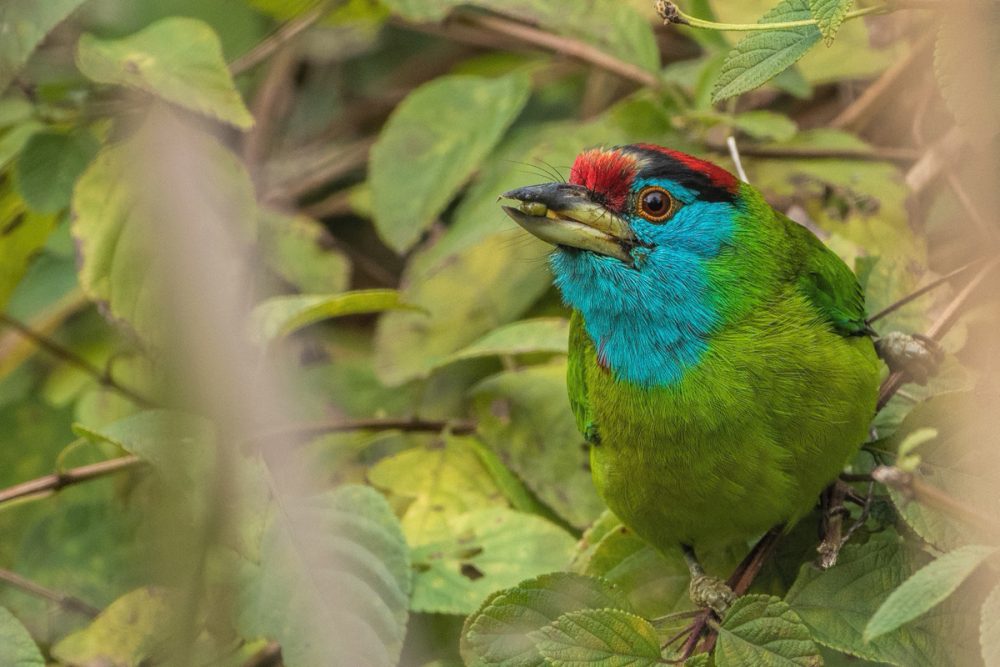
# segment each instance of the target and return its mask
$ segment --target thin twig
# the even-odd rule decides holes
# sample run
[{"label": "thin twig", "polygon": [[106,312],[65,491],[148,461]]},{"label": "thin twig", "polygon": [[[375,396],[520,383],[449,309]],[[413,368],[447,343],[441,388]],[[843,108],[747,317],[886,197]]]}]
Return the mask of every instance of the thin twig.
[{"label": "thin twig", "polygon": [[[952,300],[927,331],[925,336],[936,342],[940,340],[953,325],[959,313],[971,295],[980,285],[994,268],[1000,263],[1000,258],[994,258],[975,275],[969,282]],[[879,390],[877,405],[877,410],[881,410],[905,382],[905,373],[896,370],[885,380]]]},{"label": "thin twig", "polygon": [[729,152],[740,179],[745,183],[749,183],[749,180],[743,166],[739,150],[734,137],[732,135],[728,136],[726,141]]},{"label": "thin twig", "polygon": [[977,509],[966,505],[940,489],[924,481],[911,473],[892,466],[879,466],[872,471],[872,479],[900,492],[905,497],[960,520],[987,529],[991,535],[1000,535],[1000,523]]},{"label": "thin twig", "polygon": [[54,473],[0,490],[0,504],[24,498],[52,494],[68,486],[103,477],[137,466],[143,462],[136,456],[129,455],[70,469],[60,473]]},{"label": "thin twig", "polygon": [[76,597],[47,588],[16,573],[5,569],[0,569],[0,581],[5,582],[10,585],[32,595],[46,599],[55,603],[67,611],[79,613],[92,618],[101,613],[99,609]]},{"label": "thin twig", "polygon": [[280,645],[276,642],[269,642],[266,646],[256,653],[243,663],[242,667],[273,667],[277,665],[281,662],[281,650]]},{"label": "thin twig", "polygon": [[960,267],[936,279],[927,285],[905,296],[868,318],[866,322],[870,325],[910,303],[918,298],[966,271],[970,268],[982,262],[984,258],[979,258]]},{"label": "thin twig", "polygon": [[564,36],[553,34],[513,20],[494,15],[463,13],[460,18],[464,23],[512,38],[587,62],[627,80],[652,88],[662,88],[662,82],[654,73],[610,55],[586,43]]},{"label": "thin twig", "polygon": [[152,400],[135,390],[123,385],[112,376],[109,370],[101,370],[82,357],[48,337],[32,329],[20,321],[6,314],[0,314],[0,322],[14,329],[52,355],[82,370],[96,379],[100,384],[116,391],[141,406],[150,407],[156,404]]},{"label": "thin twig", "polygon": [[236,76],[245,72],[264,61],[284,45],[317,22],[326,12],[329,2],[324,2],[307,12],[287,22],[253,48],[230,63],[229,70],[232,75]]},{"label": "thin twig", "polygon": [[455,435],[467,435],[475,432],[477,427],[474,422],[459,420],[384,419],[373,418],[354,420],[323,420],[293,424],[276,428],[255,436],[254,440],[293,436],[301,439],[323,434],[357,431],[380,431],[395,430],[414,433],[439,433],[447,429]]}]

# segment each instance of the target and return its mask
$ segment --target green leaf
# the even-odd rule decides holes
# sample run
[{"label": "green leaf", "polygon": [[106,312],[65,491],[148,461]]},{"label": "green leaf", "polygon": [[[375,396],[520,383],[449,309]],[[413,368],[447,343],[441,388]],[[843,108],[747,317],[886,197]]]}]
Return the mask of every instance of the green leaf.
[{"label": "green leaf", "polygon": [[809,7],[812,17],[817,20],[819,29],[827,45],[832,44],[840,27],[844,20],[845,15],[849,12],[855,0],[809,0]]},{"label": "green leaf", "polygon": [[462,652],[468,664],[486,665],[498,667],[543,667],[546,663],[528,634],[545,627],[565,613],[586,609],[600,609],[609,608],[631,611],[627,602],[616,588],[603,579],[564,572],[556,572],[525,581],[512,588],[500,591],[487,598],[479,609],[467,618],[462,635]]},{"label": "green leaf", "polygon": [[44,245],[50,234],[55,227],[57,219],[55,215],[41,214],[28,210],[24,202],[16,192],[10,180],[0,177],[0,258],[0,310],[4,310],[11,295],[25,274],[32,259]]},{"label": "green leaf", "polygon": [[259,242],[269,267],[282,278],[303,293],[333,293],[345,291],[349,286],[351,264],[345,253],[337,248],[335,240],[322,224],[308,217],[300,215],[287,215],[274,210],[262,209],[260,213],[260,237]]},{"label": "green leaf", "polygon": [[32,119],[28,119],[5,130],[0,136],[0,170],[18,156],[32,136],[47,129],[45,125]]},{"label": "green leaf", "polygon": [[565,613],[554,622],[531,635],[540,654],[554,667],[584,667],[596,664],[609,667],[652,667],[661,663],[660,642],[652,625],[643,618],[619,609],[590,609]]},{"label": "green leaf", "polygon": [[467,179],[494,147],[526,103],[529,91],[529,80],[523,74],[495,79],[467,76],[440,77],[411,93],[395,110],[383,129],[371,152],[370,175],[374,220],[378,232],[390,247],[401,253],[410,248],[433,222]]},{"label": "green leaf", "polygon": [[227,68],[218,37],[209,25],[199,20],[182,17],[169,17],[161,20],[134,34],[118,40],[103,40],[88,34],[81,36],[77,51],[77,64],[82,73],[97,83],[121,85],[140,89],[177,105],[231,124],[241,129],[250,129],[254,121],[237,91]]},{"label": "green leaf", "polygon": [[888,531],[873,536],[863,545],[849,544],[842,550],[837,565],[824,572],[810,564],[803,565],[795,582],[784,599],[810,629],[814,641],[843,652],[870,660],[908,667],[965,664],[957,647],[971,645],[965,641],[969,633],[968,620],[959,614],[939,608],[940,613],[926,617],[867,642],[862,638],[862,632],[868,621],[885,599],[910,575],[911,570],[899,537]]},{"label": "green leaf", "polygon": [[50,31],[78,7],[84,0],[48,0],[41,2],[34,0],[5,0],[0,6],[0,34],[3,38],[0,42],[0,94],[5,90],[36,48]]},{"label": "green leaf", "polygon": [[718,645],[715,652],[715,662],[718,667],[739,667],[745,665],[758,665],[762,667],[818,667],[824,664],[818,649],[810,637],[809,630],[794,611],[783,601],[776,597],[763,595],[749,595],[738,598],[726,614],[719,631]]},{"label": "green leaf", "polygon": [[797,125],[794,120],[783,114],[765,110],[755,110],[738,114],[733,119],[733,126],[755,139],[761,140],[786,141],[794,137],[798,130]]},{"label": "green leaf", "polygon": [[980,623],[979,627],[982,656],[985,667],[997,667],[1000,663],[1000,585],[994,587],[985,600],[981,609]]},{"label": "green leaf", "polygon": [[393,667],[399,658],[407,623],[407,600],[410,590],[410,559],[399,525],[383,497],[368,487],[348,486],[309,499],[285,500],[264,533],[259,568],[249,568],[241,596],[238,625],[245,637],[263,636],[281,643],[283,662],[290,667],[312,667],[316,665]]},{"label": "green leaf", "polygon": [[556,317],[523,320],[499,327],[488,333],[470,345],[449,356],[450,361],[490,356],[541,353],[565,354],[567,350],[569,323],[566,318]]},{"label": "green leaf", "polygon": [[868,622],[864,631],[864,640],[869,641],[894,630],[925,613],[950,595],[977,569],[990,557],[997,553],[998,547],[971,545],[956,549],[936,559],[916,572],[891,593]]},{"label": "green leaf", "polygon": [[586,526],[598,516],[604,507],[594,488],[589,469],[589,454],[583,437],[577,429],[566,394],[566,368],[564,362],[497,374],[484,380],[472,389],[473,407],[478,420],[481,437],[542,501],[572,525],[578,527]]},{"label": "green leaf", "polygon": [[73,188],[78,178],[100,149],[100,142],[87,130],[68,133],[49,132],[34,134],[25,145],[16,164],[17,182],[20,193],[30,208],[38,213],[58,213],[70,204]]},{"label": "green leaf", "polygon": [[418,261],[413,259],[403,281],[402,300],[425,309],[430,314],[394,312],[380,318],[376,333],[376,369],[382,382],[395,386],[409,380],[424,377],[447,361],[451,354],[474,341],[483,334],[521,315],[550,285],[551,277],[545,268],[543,259],[551,248],[537,239],[525,238],[524,242],[512,243],[509,234],[499,233],[446,257],[430,268],[421,267],[420,275],[411,276]]},{"label": "green leaf", "polygon": [[468,511],[504,504],[504,497],[476,451],[474,438],[448,435],[442,444],[411,449],[383,459],[370,469],[368,478],[371,483],[408,502],[400,524],[411,547],[448,538],[448,522]]},{"label": "green leaf", "polygon": [[965,130],[967,136],[988,140],[1000,131],[1000,122],[996,110],[1000,105],[1000,35],[998,35],[995,7],[970,5],[956,7],[942,15],[934,52],[934,70],[942,96],[959,125]]},{"label": "green leaf", "polygon": [[415,547],[412,552],[415,575],[411,609],[415,611],[456,614],[468,614],[474,611],[490,593],[498,589],[510,587],[525,579],[565,568],[572,555],[574,539],[562,529],[539,517],[502,508],[490,508],[462,514],[448,521],[447,529],[441,539]]},{"label": "green leaf", "polygon": [[[713,103],[757,88],[795,63],[821,38],[820,30],[814,25],[753,32],[740,41],[728,55],[712,94]],[[762,24],[810,19],[809,0],[783,0],[765,15],[757,22]]]},{"label": "green leaf", "polygon": [[262,341],[270,341],[280,338],[312,324],[331,318],[359,314],[381,312],[389,310],[420,310],[401,301],[399,291],[388,289],[373,289],[326,295],[292,295],[272,297],[255,307],[252,317],[254,330]]},{"label": "green leaf", "polygon": [[[154,219],[147,215],[149,206],[141,207],[142,198],[150,193],[140,187],[138,171],[142,164],[144,137],[139,136],[128,142],[105,148],[90,165],[77,182],[72,201],[73,222],[71,229],[78,248],[80,286],[90,299],[106,306],[106,315],[118,323],[124,323],[143,341],[155,346],[164,336],[162,296],[156,279],[164,270],[152,245]],[[192,140],[191,167],[203,170],[200,175],[211,182],[212,199],[207,198],[203,213],[222,221],[252,225],[257,216],[252,184],[240,161],[213,139],[205,135]],[[231,269],[219,266],[219,272]]]},{"label": "green leaf", "polygon": [[42,655],[28,631],[12,613],[4,607],[0,607],[0,664],[10,667],[44,667],[46,663]]},{"label": "green leaf", "polygon": [[58,643],[52,650],[53,656],[62,662],[75,665],[86,664],[109,664],[138,667],[147,661],[154,662],[166,657],[163,653],[170,639],[163,632],[170,617],[171,603],[178,603],[163,591],[153,588],[140,588],[125,595],[111,604],[86,628],[70,635]]}]

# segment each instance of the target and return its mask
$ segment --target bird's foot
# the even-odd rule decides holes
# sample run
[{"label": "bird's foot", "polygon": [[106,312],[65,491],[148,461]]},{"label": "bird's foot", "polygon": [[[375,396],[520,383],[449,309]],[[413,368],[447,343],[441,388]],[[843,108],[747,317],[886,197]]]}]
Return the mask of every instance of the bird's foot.
[{"label": "bird's foot", "polygon": [[924,386],[931,376],[935,374],[943,360],[943,353],[939,345],[933,340],[919,334],[908,334],[901,332],[890,332],[875,341],[876,350],[879,357],[883,359],[891,371],[905,373],[911,381]]},{"label": "bird's foot", "polygon": [[689,587],[689,595],[692,602],[698,607],[713,610],[720,618],[733,602],[736,596],[733,590],[723,579],[708,575],[703,574],[692,577]]}]

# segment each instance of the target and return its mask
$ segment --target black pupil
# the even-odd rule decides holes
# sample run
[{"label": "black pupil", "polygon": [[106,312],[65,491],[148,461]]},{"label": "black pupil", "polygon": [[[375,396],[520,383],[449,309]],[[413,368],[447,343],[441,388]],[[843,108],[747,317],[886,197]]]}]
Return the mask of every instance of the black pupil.
[{"label": "black pupil", "polygon": [[653,191],[644,195],[642,201],[644,209],[647,213],[655,216],[663,214],[667,208],[667,199],[663,193],[658,191]]}]

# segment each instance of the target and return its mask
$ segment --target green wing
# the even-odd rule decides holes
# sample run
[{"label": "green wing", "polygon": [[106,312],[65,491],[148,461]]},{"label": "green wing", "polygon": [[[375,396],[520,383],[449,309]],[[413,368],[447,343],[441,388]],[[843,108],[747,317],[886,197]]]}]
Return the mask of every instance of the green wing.
[{"label": "green wing", "polygon": [[871,331],[866,322],[865,304],[863,291],[854,273],[837,255],[823,244],[810,230],[784,217],[790,236],[802,258],[796,279],[800,289],[837,332],[845,336],[869,335]]},{"label": "green wing", "polygon": [[590,404],[586,377],[588,364],[592,364],[595,357],[595,350],[592,342],[586,332],[582,316],[579,312],[574,310],[571,316],[569,338],[567,373],[567,386],[569,401],[576,420],[577,427],[584,436],[590,439],[595,432]]}]

